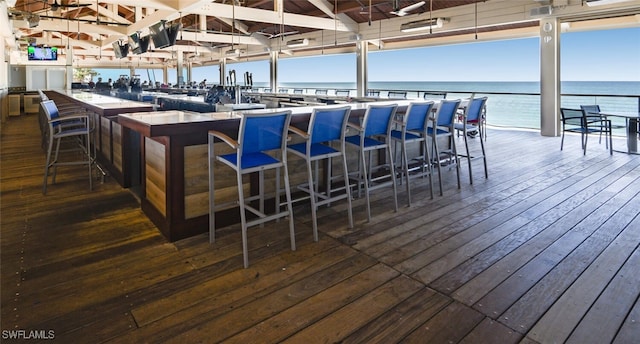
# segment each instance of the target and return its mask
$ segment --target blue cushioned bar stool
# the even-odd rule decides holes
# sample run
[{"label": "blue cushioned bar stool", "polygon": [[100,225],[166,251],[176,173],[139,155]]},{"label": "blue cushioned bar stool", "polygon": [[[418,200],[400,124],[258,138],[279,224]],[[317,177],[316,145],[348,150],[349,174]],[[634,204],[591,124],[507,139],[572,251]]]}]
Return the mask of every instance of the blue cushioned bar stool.
[{"label": "blue cushioned bar stool", "polygon": [[[443,160],[441,160],[443,155],[448,158],[445,162],[450,165],[455,163],[457,178],[458,188],[460,188],[460,180],[459,159],[455,142],[454,133],[454,126],[455,116],[462,100],[443,100],[441,101],[435,114],[431,121],[432,125],[428,128],[427,133],[432,139],[432,145],[435,152],[434,157],[439,176],[439,181],[440,195],[443,196],[443,188],[441,166]],[[442,137],[448,141],[448,148],[442,148],[439,141]]]},{"label": "blue cushioned bar stool", "polygon": [[[54,101],[51,100],[41,101],[41,107],[46,117],[48,127],[48,131],[47,135],[48,139],[47,158],[45,166],[43,186],[43,194],[46,194],[47,190],[48,177],[51,169],[53,169],[52,179],[52,183],[55,183],[58,166],[81,165],[87,165],[89,174],[89,189],[92,190],[92,166],[93,160],[91,154],[91,130],[89,120],[89,116],[85,114],[69,115],[61,118]],[[60,148],[62,139],[66,138],[75,139],[71,142],[73,146],[70,150],[80,152],[80,157],[76,160],[59,161]]]},{"label": "blue cushioned bar stool", "polygon": [[[408,201],[408,205],[411,206],[410,178],[428,176],[430,188],[431,198],[433,198],[433,185],[431,160],[427,144],[427,131],[429,119],[434,105],[432,100],[427,102],[411,102],[401,120],[398,124],[400,129],[391,130],[391,138],[395,143],[399,143],[401,147],[401,164],[402,178],[406,178],[406,188]],[[414,158],[419,164],[410,170],[407,150],[407,144],[419,144],[419,151],[420,155]],[[411,177],[410,172],[415,173]],[[419,171],[419,174],[413,171]]]},{"label": "blue cushioned bar stool", "polygon": [[[397,103],[388,105],[369,105],[366,111],[361,126],[352,122],[348,122],[348,126],[356,130],[359,134],[352,136],[346,137],[345,141],[353,146],[358,148],[359,157],[358,162],[358,171],[355,177],[358,182],[359,195],[362,187],[364,185],[368,221],[371,221],[370,198],[370,191],[383,187],[388,186],[390,180],[393,192],[395,211],[398,210],[396,179],[393,159],[390,135],[394,122],[394,118],[397,107]],[[371,153],[380,150],[386,150],[386,161],[379,161],[374,169]],[[374,176],[374,170],[384,172],[385,168],[387,173],[376,173]]]},{"label": "blue cushioned bar stool", "polygon": [[[296,249],[293,217],[286,150],[287,133],[292,111],[279,111],[247,114],[243,114],[239,126],[238,141],[218,131],[209,131],[208,137],[209,151],[209,230],[211,243],[215,242],[215,211],[224,205],[215,206],[214,167],[215,160],[220,162],[236,171],[238,194],[238,202],[241,220],[244,267],[248,267],[247,229],[252,226],[259,225],[288,216],[291,246],[292,251]],[[264,185],[264,172],[271,169],[275,169],[275,211],[271,214],[265,214],[264,203],[265,196]],[[243,176],[255,172],[259,173],[259,194],[249,197],[244,197]],[[214,143],[217,138],[233,148],[235,152],[216,156],[214,150]],[[286,202],[286,209],[282,210],[280,203],[280,180],[279,173],[281,166],[284,170],[284,178]],[[259,209],[255,208],[247,202],[259,200]],[[246,211],[253,213],[257,217],[248,221]]]},{"label": "blue cushioned bar stool", "polygon": [[[304,159],[307,166],[308,184],[299,186],[301,190],[309,194],[311,206],[314,240],[318,241],[317,220],[317,209],[323,205],[346,198],[348,203],[348,210],[349,228],[353,228],[353,222],[351,198],[345,149],[345,134],[351,106],[343,106],[339,107],[329,107],[315,108],[312,112],[306,132],[293,126],[288,129],[303,138],[305,142],[288,145],[288,151],[293,154]],[[340,158],[343,170],[342,181],[344,186],[333,189],[332,182],[335,178],[332,174],[332,158]],[[320,192],[318,173],[319,168],[318,163],[327,160],[325,178],[326,187],[324,192]],[[332,194],[342,190],[346,190],[336,194]]]},{"label": "blue cushioned bar stool", "polygon": [[[488,178],[488,172],[486,156],[483,137],[484,134],[482,129],[481,129],[484,124],[484,119],[483,112],[487,101],[487,97],[482,97],[480,98],[471,98],[463,114],[460,122],[455,123],[455,128],[458,132],[462,132],[464,140],[466,154],[460,154],[460,156],[467,158],[469,172],[470,184],[473,184],[472,169],[472,160],[483,159],[485,178]],[[469,143],[468,141],[471,135],[470,133],[477,133],[480,140],[481,151],[472,156],[469,147]]]}]

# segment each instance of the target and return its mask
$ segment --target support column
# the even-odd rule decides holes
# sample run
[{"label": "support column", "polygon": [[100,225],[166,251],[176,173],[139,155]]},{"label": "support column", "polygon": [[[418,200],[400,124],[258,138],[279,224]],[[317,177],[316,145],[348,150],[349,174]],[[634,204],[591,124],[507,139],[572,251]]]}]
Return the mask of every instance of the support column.
[{"label": "support column", "polygon": [[184,85],[185,81],[183,69],[183,63],[184,55],[182,51],[177,51],[177,61],[176,65],[177,71],[177,79],[178,83],[180,86]]},{"label": "support column", "polygon": [[162,68],[163,72],[163,79],[162,83],[166,85],[167,83],[168,85],[168,66],[164,65],[163,66]]},{"label": "support column", "polygon": [[358,97],[362,97],[366,96],[368,88],[368,41],[364,41],[358,40],[356,43],[356,52],[357,66],[356,64],[357,71],[356,94]]},{"label": "support column", "polygon": [[219,67],[219,83],[217,84],[225,86],[226,84],[226,77],[225,79],[226,71],[226,58],[224,58],[220,60]]},{"label": "support column", "polygon": [[540,21],[540,71],[541,75],[540,80],[540,120],[541,136],[558,136],[560,133],[560,118],[559,114],[560,102],[560,45],[559,22],[556,18],[545,18]]},{"label": "support column", "polygon": [[187,65],[187,81],[185,82],[189,82],[194,81],[192,71],[193,64],[192,62],[188,62]]},{"label": "support column", "polygon": [[272,92],[276,92],[278,86],[277,77],[278,52],[276,51],[271,51],[270,54],[270,87],[272,91]]},{"label": "support column", "polygon": [[66,61],[65,65],[66,75],[65,89],[67,90],[71,90],[71,86],[73,81],[74,68],[73,67],[73,57],[74,53],[72,47],[68,46],[65,52],[66,54]]}]

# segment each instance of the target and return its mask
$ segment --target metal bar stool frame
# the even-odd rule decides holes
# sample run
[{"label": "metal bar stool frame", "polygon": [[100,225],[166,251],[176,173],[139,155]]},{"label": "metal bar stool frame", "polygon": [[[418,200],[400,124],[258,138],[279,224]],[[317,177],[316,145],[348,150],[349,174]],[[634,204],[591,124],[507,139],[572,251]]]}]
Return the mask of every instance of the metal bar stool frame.
[{"label": "metal bar stool frame", "polygon": [[[309,120],[307,132],[290,125],[289,130],[306,140],[301,143],[293,144],[288,146],[288,152],[305,160],[307,171],[308,184],[297,187],[309,195],[311,205],[314,240],[318,242],[317,217],[317,209],[321,206],[346,198],[348,203],[348,210],[349,228],[353,228],[353,223],[351,189],[349,182],[346,154],[346,147],[345,143],[346,129],[351,107],[347,106],[333,107],[329,106],[320,108],[314,108]],[[341,158],[344,186],[337,188],[332,188],[332,181],[338,177],[332,175],[332,158]],[[325,175],[326,188],[324,193],[319,191],[318,165],[322,160],[327,160]],[[333,196],[332,192],[342,190],[346,192]],[[332,147],[331,143],[337,143],[336,147]],[[315,165],[315,170],[312,165]]]},{"label": "metal bar stool frame", "polygon": [[[239,124],[238,141],[221,132],[213,130],[208,132],[209,184],[209,233],[210,243],[215,243],[215,211],[224,205],[215,206],[214,163],[218,161],[236,171],[238,194],[242,231],[243,264],[246,269],[249,265],[248,256],[247,229],[252,226],[262,225],[266,222],[279,219],[285,217],[289,217],[289,226],[291,250],[296,250],[294,225],[286,149],[287,133],[291,117],[291,110],[286,111],[243,114]],[[275,202],[275,213],[266,215],[264,207],[264,171],[276,169]],[[259,173],[259,195],[244,197],[243,176],[255,172]],[[236,152],[216,156],[214,146],[216,138],[233,148]],[[280,168],[284,168],[284,177],[286,204],[286,209],[281,212],[280,199]],[[258,217],[248,222],[246,211],[253,213]],[[247,203],[259,199],[259,210]]]},{"label": "metal bar stool frame", "polygon": [[[478,98],[471,98],[466,106],[460,122],[456,122],[454,126],[457,132],[462,132],[466,154],[459,154],[459,156],[467,158],[468,165],[470,184],[473,184],[472,167],[472,160],[481,159],[483,160],[485,178],[488,178],[488,169],[483,137],[484,133],[481,129],[484,124],[483,112],[488,98],[486,97],[482,97]],[[469,147],[469,135],[470,131],[477,132],[480,140],[481,151],[481,155],[472,156]]]},{"label": "metal bar stool frame", "polygon": [[[373,186],[372,182],[381,180],[388,177],[388,175],[380,176],[373,179],[372,152],[384,149],[387,154],[387,163],[377,165],[376,169],[384,168],[388,165],[394,200],[394,210],[398,212],[397,189],[394,162],[390,136],[392,128],[394,124],[394,119],[397,108],[397,104],[390,104],[388,105],[368,105],[361,125],[352,122],[348,122],[348,126],[356,130],[359,134],[346,137],[345,141],[353,146],[358,148],[359,157],[358,162],[358,171],[356,177],[358,184],[358,195],[360,195],[362,186],[364,186],[367,211],[367,219],[371,222],[370,195],[370,191],[387,186],[388,183],[381,183]],[[368,155],[368,169],[366,155]]]},{"label": "metal bar stool frame", "polygon": [[[431,157],[427,145],[427,130],[431,113],[434,105],[433,101],[419,102],[411,102],[401,120],[395,124],[400,127],[391,131],[391,138],[397,145],[399,142],[401,149],[401,180],[406,177],[406,187],[408,202],[408,206],[411,206],[410,178],[415,177],[423,177],[428,175],[429,179],[431,200],[433,197],[433,185]],[[409,169],[409,161],[407,153],[407,144],[420,143],[420,148],[421,156],[412,159],[418,161],[418,165],[413,168]],[[420,173],[411,176],[409,173],[420,169]]]},{"label": "metal bar stool frame", "polygon": [[[447,155],[449,166],[454,163],[456,169],[458,188],[461,189],[460,180],[459,157],[456,146],[454,134],[455,129],[454,125],[456,113],[462,100],[458,99],[456,100],[442,100],[439,105],[431,120],[432,125],[427,130],[427,135],[432,138],[432,145],[434,152],[434,162],[438,168],[440,195],[443,196],[443,189],[441,165],[442,165],[441,156],[443,154]],[[448,139],[449,145],[448,149],[441,149],[438,143],[438,139],[443,137]]]},{"label": "metal bar stool frame", "polygon": [[[89,116],[85,114],[71,115],[60,117],[57,107],[53,100],[41,101],[41,108],[47,119],[48,131],[48,140],[47,157],[45,165],[43,185],[43,192],[46,196],[48,180],[50,169],[53,169],[52,180],[52,184],[56,182],[57,166],[87,165],[89,174],[89,189],[92,190],[92,169],[93,159],[91,155],[91,129]],[[81,160],[58,162],[60,150],[61,141],[66,138],[72,138],[76,140],[77,147],[70,150],[80,150],[83,157]]]}]

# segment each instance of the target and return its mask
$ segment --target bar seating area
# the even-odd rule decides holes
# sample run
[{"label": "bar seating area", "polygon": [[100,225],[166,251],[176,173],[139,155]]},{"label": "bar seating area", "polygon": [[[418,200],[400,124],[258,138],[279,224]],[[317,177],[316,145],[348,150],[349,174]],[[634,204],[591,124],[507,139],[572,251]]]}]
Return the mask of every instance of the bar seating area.
[{"label": "bar seating area", "polygon": [[3,70],[0,74],[0,342],[107,343],[363,343],[640,344],[640,86],[634,63],[638,45],[640,0],[504,0],[248,1],[0,0]]},{"label": "bar seating area", "polygon": [[[413,205],[393,211],[392,188],[372,193],[372,220],[366,222],[366,206],[361,199],[353,202],[354,229],[344,220],[345,200],[317,210],[319,241],[314,243],[309,205],[294,206],[297,251],[290,251],[290,238],[282,223],[268,223],[255,231],[249,229],[251,265],[243,270],[239,224],[218,230],[215,245],[210,244],[205,233],[169,243],[140,208],[135,197],[110,177],[91,191],[78,183],[86,181],[86,171],[71,171],[60,176],[55,194],[41,195],[42,168],[45,162],[35,116],[21,116],[4,125],[1,148],[2,214],[2,320],[6,328],[53,329],[59,342],[185,342],[244,342],[257,339],[267,342],[497,342],[504,343],[533,342],[632,343],[638,336],[640,282],[635,272],[640,261],[640,219],[637,212],[640,196],[635,186],[640,178],[640,156],[594,149],[583,155],[579,138],[566,139],[564,151],[557,150],[560,137],[543,137],[534,132],[488,128],[490,138],[486,143],[492,176],[457,188],[454,173],[443,173],[444,195],[432,201],[427,183],[412,185]],[[625,141],[614,138],[614,145]]]}]

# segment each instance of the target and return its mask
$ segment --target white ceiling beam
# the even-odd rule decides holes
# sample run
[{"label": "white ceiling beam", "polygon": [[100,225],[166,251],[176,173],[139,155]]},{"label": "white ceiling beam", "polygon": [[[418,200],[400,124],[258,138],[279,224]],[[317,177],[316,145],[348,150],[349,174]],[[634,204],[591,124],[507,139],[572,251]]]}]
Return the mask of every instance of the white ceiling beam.
[{"label": "white ceiling beam", "polygon": [[183,1],[171,0],[143,0],[145,1],[137,0],[100,0],[99,3],[118,5],[127,6],[133,8],[142,6],[148,8],[152,8],[158,10],[170,10],[174,11],[178,9],[177,5]]},{"label": "white ceiling beam", "polygon": [[[42,31],[56,31],[65,32],[69,31],[74,32],[91,33],[107,35],[126,35],[127,31],[127,28],[123,26],[101,25],[86,23],[63,19],[50,19],[46,20],[40,20],[37,27],[33,30]],[[23,20],[13,20],[14,28],[29,29],[29,24]]]},{"label": "white ceiling beam", "polygon": [[245,34],[251,34],[248,30],[248,26],[244,24],[237,21],[234,22],[232,19],[224,18],[219,18],[218,16],[218,20],[219,20],[230,26],[233,26],[236,30]]},{"label": "white ceiling beam", "polygon": [[143,0],[145,1],[137,0],[99,0],[100,3],[105,4],[111,4],[130,7],[132,9],[138,7],[142,7],[150,9],[163,10],[169,10],[181,12],[190,13],[190,10],[199,8],[215,0]]},{"label": "white ceiling beam", "polygon": [[243,20],[273,24],[282,24],[290,26],[305,27],[317,29],[344,31],[351,31],[351,29],[341,22],[335,22],[334,19],[321,18],[312,16],[289,13],[284,13],[282,18],[276,11],[234,6],[216,3],[208,3],[200,8],[191,10],[191,13],[213,16],[221,18],[234,18],[238,20]]},{"label": "white ceiling beam", "polygon": [[183,40],[206,42],[243,44],[244,45],[263,45],[263,42],[255,38],[255,37],[240,35],[219,34],[213,33],[200,33],[188,31],[183,31],[178,35],[181,35]]},{"label": "white ceiling beam", "polygon": [[308,2],[312,4],[330,17],[335,19],[339,21],[343,25],[349,28],[349,31],[353,32],[357,32],[358,28],[358,23],[351,19],[347,14],[341,13],[336,16],[335,11],[333,4],[326,0],[308,0]]},{"label": "white ceiling beam", "polygon": [[[186,13],[197,13],[193,10],[197,10],[210,3],[216,0],[178,0],[177,3],[177,10]],[[240,7],[236,6],[234,7],[238,8]],[[230,6],[231,8],[231,5],[227,5]]]},{"label": "white ceiling beam", "polygon": [[205,31],[207,30],[207,16],[205,15],[199,15],[199,21],[198,26],[199,24],[199,30],[204,32]]},{"label": "white ceiling beam", "polygon": [[116,11],[110,10],[101,6],[98,6],[98,14],[103,17],[107,18],[110,20],[123,24],[131,24],[131,21],[130,21],[125,18],[118,15],[117,8],[117,6],[113,6],[116,8]]},{"label": "white ceiling beam", "polygon": [[52,46],[58,45],[62,42],[66,45],[68,40],[69,46],[74,47],[80,47],[84,49],[93,50],[98,53],[100,47],[99,43],[94,41],[80,40],[74,39],[67,36],[59,32],[52,32],[52,36],[57,37],[57,39],[53,38],[48,39],[41,38],[37,38],[36,41],[39,44],[46,44]]}]

